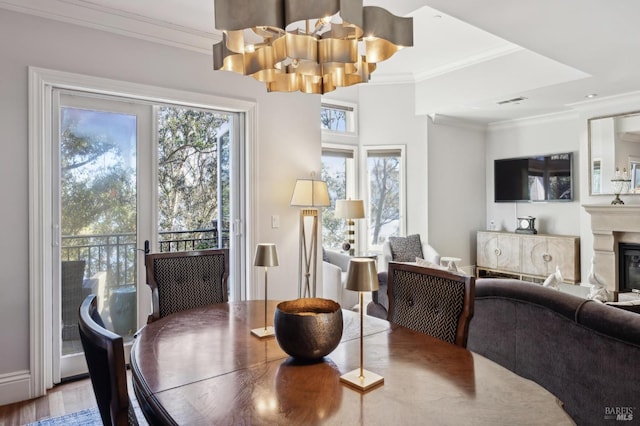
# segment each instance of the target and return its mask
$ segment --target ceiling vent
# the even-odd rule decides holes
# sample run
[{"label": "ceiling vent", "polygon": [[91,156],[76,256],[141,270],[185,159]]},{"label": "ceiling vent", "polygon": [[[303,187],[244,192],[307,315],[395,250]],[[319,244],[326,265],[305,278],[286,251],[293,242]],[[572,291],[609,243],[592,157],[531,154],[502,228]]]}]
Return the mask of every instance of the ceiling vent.
[{"label": "ceiling vent", "polygon": [[510,99],[497,102],[498,105],[502,105],[514,103],[518,103],[527,99],[528,98],[524,97],[520,96],[521,97],[518,97]]}]

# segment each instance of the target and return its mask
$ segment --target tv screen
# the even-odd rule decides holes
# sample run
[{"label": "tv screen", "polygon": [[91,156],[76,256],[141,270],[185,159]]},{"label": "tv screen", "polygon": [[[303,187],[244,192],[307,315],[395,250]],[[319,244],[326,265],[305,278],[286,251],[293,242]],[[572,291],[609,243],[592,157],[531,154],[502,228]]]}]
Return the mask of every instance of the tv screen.
[{"label": "tv screen", "polygon": [[573,201],[572,180],[572,153],[563,153],[537,156],[494,160],[494,186],[495,202],[534,201]]}]

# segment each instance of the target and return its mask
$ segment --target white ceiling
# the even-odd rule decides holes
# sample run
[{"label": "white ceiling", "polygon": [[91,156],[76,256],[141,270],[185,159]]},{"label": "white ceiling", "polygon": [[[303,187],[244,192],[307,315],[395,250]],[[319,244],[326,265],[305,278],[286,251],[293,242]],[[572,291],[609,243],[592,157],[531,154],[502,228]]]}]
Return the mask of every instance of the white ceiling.
[{"label": "white ceiling", "polygon": [[[369,84],[416,81],[416,112],[420,114],[438,114],[487,123],[569,110],[573,104],[587,102],[585,96],[594,93],[600,98],[640,90],[640,0],[538,0],[526,2],[509,0],[369,0],[364,4],[382,6],[394,14],[414,17],[414,47],[403,50],[378,66]],[[214,27],[214,0],[0,0],[0,7],[91,27],[210,54],[212,44],[221,39]],[[519,97],[526,100],[501,105],[497,102]]]}]

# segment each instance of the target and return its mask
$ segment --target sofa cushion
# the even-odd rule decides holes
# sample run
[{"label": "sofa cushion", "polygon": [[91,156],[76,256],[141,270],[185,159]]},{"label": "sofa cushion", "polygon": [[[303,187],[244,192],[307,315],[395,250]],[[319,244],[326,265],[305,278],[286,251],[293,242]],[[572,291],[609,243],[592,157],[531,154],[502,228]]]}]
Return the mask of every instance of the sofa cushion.
[{"label": "sofa cushion", "polygon": [[415,262],[416,257],[423,258],[422,247],[419,234],[411,235],[405,237],[390,237],[388,238],[390,245],[393,260],[399,262]]}]

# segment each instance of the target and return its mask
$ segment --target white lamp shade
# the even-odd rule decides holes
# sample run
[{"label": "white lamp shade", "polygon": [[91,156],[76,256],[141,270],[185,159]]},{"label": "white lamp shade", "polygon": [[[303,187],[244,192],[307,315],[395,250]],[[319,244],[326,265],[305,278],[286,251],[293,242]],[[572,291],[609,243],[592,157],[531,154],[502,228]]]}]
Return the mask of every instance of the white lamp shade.
[{"label": "white lamp shade", "polygon": [[298,179],[296,182],[290,204],[291,206],[308,207],[318,207],[329,206],[330,202],[327,184],[325,181],[310,179]]},{"label": "white lamp shade", "polygon": [[375,260],[370,258],[352,258],[349,263],[345,288],[349,290],[365,292],[375,291],[379,289],[379,285],[376,267]]},{"label": "white lamp shade", "polygon": [[278,266],[278,259],[277,254],[276,245],[272,243],[261,243],[256,246],[256,250],[254,258],[254,266],[269,267]]},{"label": "white lamp shade", "polygon": [[365,217],[364,205],[363,200],[352,200],[349,199],[345,200],[336,200],[335,215],[336,218],[354,219],[359,219]]}]

